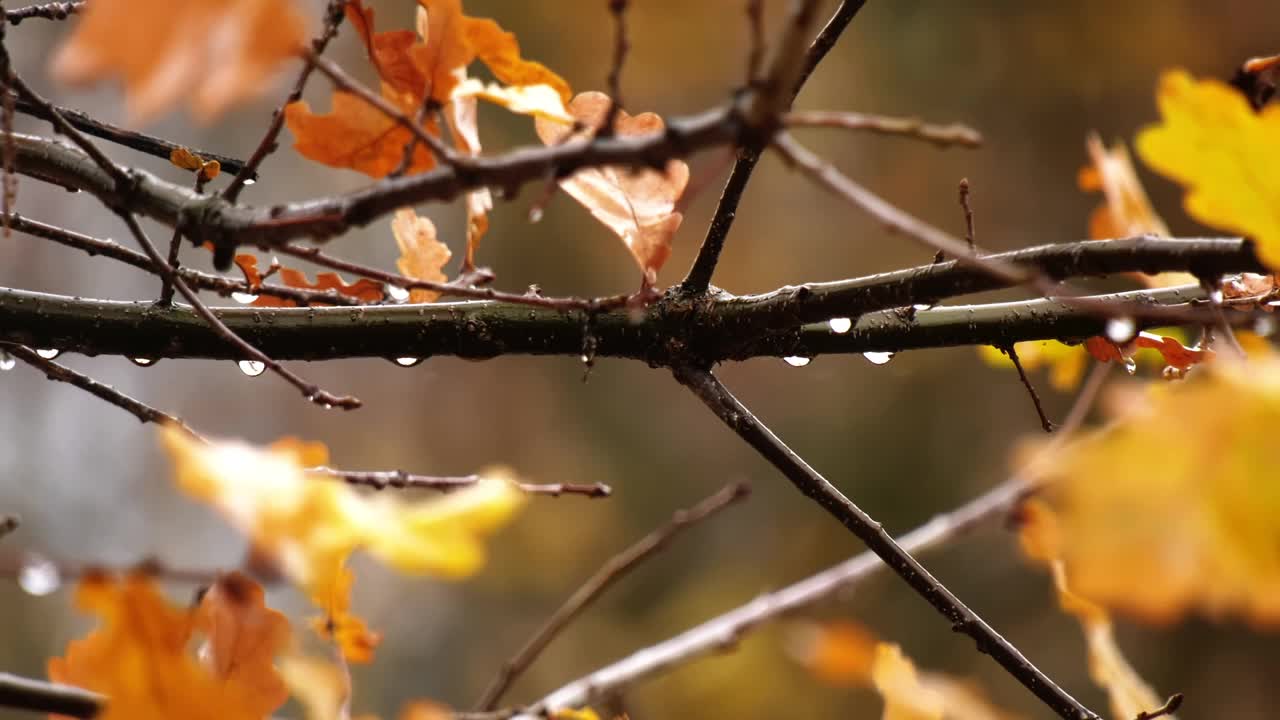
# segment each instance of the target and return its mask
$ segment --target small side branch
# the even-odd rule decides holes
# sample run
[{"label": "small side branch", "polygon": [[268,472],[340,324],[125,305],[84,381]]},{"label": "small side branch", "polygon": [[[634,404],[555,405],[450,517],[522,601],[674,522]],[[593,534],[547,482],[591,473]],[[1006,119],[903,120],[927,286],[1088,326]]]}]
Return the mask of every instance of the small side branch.
[{"label": "small side branch", "polygon": [[[454,476],[429,476],[409,473],[403,470],[383,471],[351,471],[322,467],[308,468],[307,473],[326,475],[353,485],[359,485],[381,490],[388,488],[405,489],[428,489],[443,492],[447,492],[475,485],[483,478],[478,475]],[[516,484],[519,489],[528,494],[556,497],[563,495],[576,495],[594,499],[610,497],[613,489],[605,483],[560,483],[538,484],[521,482]]]},{"label": "small side branch", "polygon": [[733,431],[779,470],[803,494],[812,499],[862,541],[911,587],[949,622],[954,630],[971,637],[979,651],[990,656],[1058,715],[1069,720],[1091,720],[1099,717],[1058,686],[933,576],[908,552],[898,545],[882,526],[852,502],[787,446],[762,423],[707,370],[676,366],[673,371],[677,380],[687,387]]},{"label": "small side branch", "polygon": [[506,661],[477,704],[477,710],[490,710],[496,707],[503,694],[559,634],[570,623],[591,603],[631,570],[662,549],[679,534],[749,495],[750,489],[746,484],[738,483],[728,486],[689,509],[677,511],[669,522],[653,531],[627,549],[611,558],[566,600],[511,659]]},{"label": "small side branch", "polygon": [[1054,424],[1048,419],[1039,396],[1025,371],[1016,349],[1012,344],[1008,346],[1000,348],[1009,358],[1013,364],[1024,387],[1027,391],[1032,401],[1042,427],[1047,434],[1054,431]]},{"label": "small side branch", "polygon": [[51,20],[63,20],[74,14],[78,14],[84,8],[85,0],[66,0],[31,5],[5,12],[5,18],[8,23],[16,25],[27,19],[36,18]]},{"label": "small side branch", "polygon": [[982,137],[976,130],[961,124],[939,125],[926,123],[918,118],[900,118],[852,112],[807,111],[790,113],[783,117],[783,124],[788,127],[835,128],[911,138],[926,141],[944,148],[954,146],[974,148],[982,146]]}]

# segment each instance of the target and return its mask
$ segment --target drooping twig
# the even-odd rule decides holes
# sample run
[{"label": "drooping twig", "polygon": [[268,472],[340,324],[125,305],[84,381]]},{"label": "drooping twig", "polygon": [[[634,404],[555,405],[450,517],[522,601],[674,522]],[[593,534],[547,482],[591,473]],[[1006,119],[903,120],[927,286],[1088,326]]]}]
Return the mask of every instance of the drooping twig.
[{"label": "drooping twig", "polygon": [[951,623],[952,629],[971,637],[979,651],[992,657],[1009,673],[1061,717],[1071,720],[1091,720],[1099,717],[1058,686],[925,569],[910,553],[897,544],[881,525],[848,499],[833,485],[800,458],[762,423],[707,370],[677,366],[673,371],[677,380],[687,387],[733,431],[779,470],[802,493],[816,502],[861,540],[913,589]]},{"label": "drooping twig", "polygon": [[736,501],[748,497],[750,490],[747,484],[738,483],[729,485],[687,510],[677,511],[669,522],[653,531],[610,559],[578,588],[525,643],[515,655],[505,662],[476,705],[476,710],[492,710],[506,691],[566,626],[608,588],[645,560],[661,550],[679,533],[713,515]]},{"label": "drooping twig", "polygon": [[1051,433],[1054,429],[1053,423],[1047,418],[1040,398],[1023,367],[1015,346],[1010,345],[999,349],[1007,355],[1013,364],[1024,387],[1027,391],[1033,403],[1035,410],[1043,428],[1046,433]]},{"label": "drooping twig", "polygon": [[[50,109],[57,112],[65,121],[83,133],[159,158],[168,159],[173,151],[184,147],[204,159],[217,161],[225,172],[243,172],[247,162],[236,158],[202,149],[192,148],[161,138],[131,130],[97,120],[82,111],[50,104],[45,106],[26,98],[15,97],[15,108],[17,112],[48,121],[53,121],[53,114]],[[257,178],[256,172],[248,177]]]},{"label": "drooping twig", "polygon": [[[766,138],[758,138],[741,146],[736,160],[698,253],[680,288],[687,295],[699,295],[707,291],[729,232],[736,217],[738,206],[766,144]],[[826,56],[844,30],[865,4],[866,0],[843,0],[805,54],[802,70],[791,89],[790,99],[794,99],[811,73]]]},{"label": "drooping twig", "polygon": [[121,212],[120,216],[155,268],[191,305],[192,309],[221,339],[235,348],[242,358],[258,362],[296,387],[308,401],[325,408],[338,407],[345,410],[357,409],[362,405],[356,397],[335,395],[303,379],[257,348],[247,342],[224,324],[167,264],[131,213]]},{"label": "drooping twig", "polygon": [[222,191],[222,196],[227,202],[235,203],[246,184],[257,178],[257,168],[279,146],[277,141],[284,124],[284,109],[290,104],[299,100],[314,69],[312,58],[323,54],[329,43],[336,35],[344,16],[345,0],[328,0],[322,33],[312,40],[311,54],[304,58],[304,64],[290,92],[274,111],[270,122],[259,143],[247,161],[237,168],[226,167],[226,171],[237,173],[232,182]]},{"label": "drooping twig", "polygon": [[607,0],[610,13],[614,21],[615,33],[613,54],[610,68],[606,81],[610,102],[609,106],[597,134],[607,137],[614,134],[616,117],[624,104],[621,88],[622,73],[630,47],[626,17],[628,6],[628,0]]},{"label": "drooping twig", "polygon": [[[762,625],[792,615],[849,589],[884,570],[887,566],[872,551],[865,551],[830,568],[783,588],[758,596],[749,602],[708,620],[677,635],[642,649],[561,687],[530,706],[526,715],[516,715],[522,720],[560,709],[580,707],[600,696],[619,691],[641,680],[666,672],[713,653],[732,651],[751,632]],[[917,554],[943,545],[981,524],[1007,515],[1026,494],[1029,486],[1021,476],[1015,475],[955,509],[937,515],[924,524],[898,538],[898,543],[907,552]],[[1098,362],[1087,377],[1059,433],[1050,441],[1051,445],[1062,442],[1080,426],[1096,399],[1111,365]]]},{"label": "drooping twig", "polygon": [[929,124],[917,118],[900,118],[852,112],[818,111],[790,112],[783,117],[783,125],[790,128],[803,127],[836,128],[912,138],[929,142],[941,147],[959,146],[972,148],[982,146],[982,137],[976,130],[961,124],[941,125]]},{"label": "drooping twig", "polygon": [[64,0],[30,5],[5,12],[5,17],[8,23],[15,25],[29,18],[39,18],[51,20],[63,20],[71,15],[79,13],[84,8],[85,0]]},{"label": "drooping twig", "polygon": [[[323,467],[307,468],[307,473],[322,474],[339,479],[350,484],[371,487],[378,490],[389,488],[406,489],[426,489],[447,492],[475,485],[484,478],[479,475],[455,476],[429,476],[409,473],[402,470],[384,471],[352,471]],[[528,494],[556,497],[563,495],[577,495],[593,499],[609,497],[613,489],[605,483],[561,483],[539,484],[521,482],[516,484],[519,489]]]},{"label": "drooping twig", "polygon": [[144,423],[154,423],[175,426],[194,436],[200,437],[180,419],[150,406],[94,379],[56,362],[45,358],[26,346],[11,344],[1,344],[0,348],[42,372],[51,380],[68,383],[128,412]]},{"label": "drooping twig", "polygon": [[[162,279],[162,286],[158,303],[163,306],[171,305],[175,289],[171,277],[180,277],[181,266],[179,260],[181,242],[183,237],[181,229],[175,228],[172,234],[166,263],[171,271],[171,275],[165,275]],[[194,192],[198,195],[202,194],[206,183],[211,179],[204,169],[200,168],[195,171]]]},{"label": "drooping twig", "polygon": [[966,231],[965,240],[971,253],[975,251],[976,236],[974,222],[974,215],[970,203],[970,184],[968,178],[962,178],[958,186],[958,193],[959,203],[962,209],[964,215]]},{"label": "drooping twig", "polygon": [[105,697],[77,687],[26,678],[0,671],[0,707],[81,718],[93,718],[105,705]]}]

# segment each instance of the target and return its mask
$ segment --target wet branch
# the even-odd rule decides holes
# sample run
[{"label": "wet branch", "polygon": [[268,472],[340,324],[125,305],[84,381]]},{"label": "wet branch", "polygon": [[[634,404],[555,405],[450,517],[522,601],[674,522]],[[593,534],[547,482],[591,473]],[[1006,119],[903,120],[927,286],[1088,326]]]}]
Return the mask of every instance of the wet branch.
[{"label": "wet branch", "polygon": [[788,478],[799,491],[816,502],[856,536],[951,624],[953,630],[970,636],[979,651],[990,656],[1058,715],[1069,720],[1091,720],[1099,717],[1058,686],[933,576],[907,551],[897,544],[882,526],[847,498],[833,485],[808,465],[762,423],[707,370],[676,366],[673,371],[677,380],[687,387],[732,430]]}]

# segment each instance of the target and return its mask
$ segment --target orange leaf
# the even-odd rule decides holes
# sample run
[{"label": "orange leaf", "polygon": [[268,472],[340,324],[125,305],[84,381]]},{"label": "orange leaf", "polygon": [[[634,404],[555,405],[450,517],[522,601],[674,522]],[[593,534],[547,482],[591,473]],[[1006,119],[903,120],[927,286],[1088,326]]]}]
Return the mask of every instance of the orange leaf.
[{"label": "orange leaf", "polygon": [[305,23],[293,0],[185,0],[175,3],[168,0],[96,0],[86,5],[75,33],[55,54],[52,71],[62,81],[86,85],[110,76],[120,76],[125,88],[127,109],[135,122],[141,122],[186,99],[197,116],[207,122],[232,104],[258,94],[283,61],[295,56],[305,45]]},{"label": "orange leaf", "polygon": [[[443,272],[443,267],[451,257],[450,249],[437,239],[435,226],[429,218],[418,216],[412,208],[402,208],[396,211],[391,223],[392,230],[401,253],[396,265],[402,274],[415,279],[442,283],[448,279]],[[426,303],[435,301],[440,294],[431,290],[413,289],[409,297],[412,303]]]},{"label": "orange leaf", "polygon": [[[450,104],[450,111],[446,116],[457,145],[469,155],[476,156],[482,151],[478,131],[478,111],[476,99],[472,97],[455,97]],[[467,221],[467,244],[463,267],[464,271],[475,267],[475,252],[481,239],[488,231],[489,223],[487,214],[493,207],[492,195],[488,188],[482,188],[468,193],[466,197]]]},{"label": "orange leaf", "polygon": [[228,692],[235,692],[243,696],[236,700],[260,716],[267,716],[288,699],[288,691],[272,660],[288,643],[291,632],[288,620],[280,613],[265,606],[263,589],[239,571],[221,577],[205,594],[195,616],[195,627],[205,634],[208,644],[208,659],[215,677],[223,683]]},{"label": "orange leaf", "polygon": [[1135,349],[1150,349],[1159,352],[1163,359],[1165,366],[1184,371],[1193,366],[1213,359],[1215,353],[1212,349],[1189,348],[1185,346],[1176,338],[1157,335],[1145,331],[1140,333],[1122,349],[1119,345],[1101,336],[1097,336],[1087,339],[1084,344],[1089,353],[1100,362],[1120,362],[1128,365],[1130,356]]},{"label": "orange leaf", "polygon": [[248,685],[243,674],[233,671],[220,674],[204,667],[187,649],[195,623],[195,613],[168,603],[149,578],[136,573],[119,581],[97,573],[84,578],[77,592],[78,606],[101,617],[102,626],[83,639],[69,642],[65,657],[51,659],[47,667],[52,680],[75,685],[106,695],[109,700],[100,720],[163,720],[178,717],[200,720],[227,718],[235,720],[260,720],[283,702],[276,691],[261,694],[266,685],[259,679]]},{"label": "orange leaf", "polygon": [[[375,178],[383,178],[401,165],[406,145],[413,139],[413,134],[381,111],[353,94],[337,91],[332,95],[332,112],[323,115],[315,114],[306,101],[297,101],[285,107],[286,124],[296,139],[295,147],[299,153],[313,160],[333,167],[353,169]],[[435,166],[434,157],[426,147],[419,144],[407,169],[409,173],[423,172]],[[429,119],[423,126],[433,136],[440,132],[433,120]],[[388,85],[383,84],[383,96],[389,95]]]},{"label": "orange leaf", "polygon": [[[581,170],[559,183],[562,188],[623,240],[650,284],[654,283],[658,271],[670,255],[672,239],[682,220],[682,214],[674,209],[689,180],[688,166],[680,160],[671,160],[663,173],[648,169],[635,170],[624,167],[606,167]],[[591,136],[605,121],[611,102],[608,96],[598,92],[586,92],[575,97],[569,106],[569,111],[587,130],[578,136]],[[646,113],[633,117],[619,110],[615,126],[615,134],[622,137],[646,136],[662,132],[665,124],[657,114]],[[552,145],[569,140],[573,130],[572,126],[538,117],[536,121],[538,135],[545,144]]]},{"label": "orange leaf", "polygon": [[350,612],[350,598],[354,577],[349,568],[342,567],[326,586],[318,588],[312,592],[312,601],[325,611],[325,615],[311,619],[312,627],[321,637],[333,642],[340,650],[347,661],[358,663],[372,662],[374,651],[381,641],[381,634],[369,630],[364,620]]},{"label": "orange leaf", "polygon": [[797,628],[790,644],[791,654],[821,681],[831,685],[864,685],[869,682],[878,639],[861,624],[848,621],[834,621],[826,623],[808,623]]},{"label": "orange leaf", "polygon": [[1080,170],[1078,181],[1081,191],[1102,191],[1105,202],[1092,213],[1090,220],[1090,239],[1120,238],[1146,234],[1169,237],[1168,228],[1154,210],[1139,180],[1127,150],[1121,142],[1107,150],[1096,133],[1090,133],[1085,144],[1092,164]]},{"label": "orange leaf", "polygon": [[[284,285],[295,288],[321,291],[334,290],[340,294],[367,303],[381,302],[384,298],[384,291],[382,283],[367,278],[362,278],[353,283],[348,284],[335,272],[322,272],[317,274],[315,282],[311,282],[304,272],[283,266],[279,271],[278,276]],[[256,256],[248,254],[237,254],[233,260],[253,289],[259,287],[264,280],[258,268]],[[292,307],[297,305],[294,301],[267,295],[261,295],[251,305],[261,307]]]}]

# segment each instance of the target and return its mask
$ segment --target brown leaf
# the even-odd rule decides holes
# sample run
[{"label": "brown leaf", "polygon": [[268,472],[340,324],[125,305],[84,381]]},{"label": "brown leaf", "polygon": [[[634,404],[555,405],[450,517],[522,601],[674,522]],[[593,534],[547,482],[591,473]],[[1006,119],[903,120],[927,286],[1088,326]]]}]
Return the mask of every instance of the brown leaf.
[{"label": "brown leaf", "polygon": [[[314,113],[306,101],[291,103],[285,109],[286,123],[296,139],[295,147],[299,153],[313,160],[333,167],[353,169],[375,178],[383,178],[401,165],[404,154],[404,148],[414,137],[410,131],[364,100],[352,94],[338,91],[332,95],[332,111],[323,115]],[[420,144],[415,149],[407,173],[419,173],[434,167],[435,160],[429,149]],[[429,118],[424,127],[428,133],[439,136],[439,128]],[[384,82],[383,95],[397,97]]]},{"label": "brown leaf", "polygon": [[292,0],[95,0],[87,4],[75,33],[54,55],[53,72],[61,81],[87,85],[111,76],[120,76],[125,88],[127,108],[135,123],[153,117],[185,99],[198,118],[208,122],[231,105],[260,93],[282,62],[297,55],[304,46],[306,33],[303,17]]},{"label": "brown leaf", "polygon": [[[381,302],[384,298],[384,291],[382,283],[367,278],[362,278],[353,283],[347,284],[336,272],[324,272],[318,273],[314,282],[310,281],[304,272],[283,266],[277,273],[282,284],[294,288],[321,291],[332,290],[365,303]],[[233,260],[253,289],[259,287],[263,281],[263,277],[258,269],[256,256],[248,254],[237,254]],[[258,307],[293,307],[297,305],[294,301],[273,296],[261,295],[251,304]],[[314,303],[321,306],[325,303]]]},{"label": "brown leaf", "polygon": [[1122,347],[1102,336],[1096,336],[1085,340],[1085,347],[1094,358],[1101,362],[1113,362],[1128,363],[1130,355],[1137,349],[1151,349],[1159,352],[1164,359],[1165,365],[1183,371],[1197,364],[1211,360],[1215,354],[1212,349],[1190,348],[1186,347],[1176,338],[1157,335],[1147,332],[1140,332],[1131,342]]},{"label": "brown leaf", "polygon": [[[391,226],[401,255],[396,264],[402,274],[415,279],[444,283],[447,279],[442,267],[450,260],[451,253],[448,247],[437,239],[436,228],[429,218],[420,216],[411,208],[400,208],[393,217]],[[410,295],[410,301],[416,303],[434,302],[440,296],[438,292],[415,288]]]},{"label": "brown leaf", "polygon": [[[688,165],[678,160],[670,160],[663,173],[648,169],[635,170],[624,167],[606,167],[581,170],[559,183],[562,188],[584,206],[623,241],[644,273],[647,283],[655,282],[657,273],[670,255],[672,239],[682,220],[682,214],[674,208],[689,181]],[[587,129],[573,138],[588,137],[604,124],[611,102],[606,94],[588,91],[575,97],[569,106],[570,113]],[[619,110],[615,126],[615,134],[622,137],[639,137],[663,132],[664,122],[655,113],[645,113],[633,117]],[[553,145],[567,141],[573,133],[572,126],[539,117],[536,121],[537,132],[544,144]]]},{"label": "brown leaf", "polygon": [[275,656],[284,649],[290,638],[291,632],[288,621],[281,613],[266,607],[262,588],[241,573],[235,572],[219,578],[204,596],[195,616],[195,627],[206,635],[208,646],[207,658],[214,675],[228,691],[238,693],[237,703],[252,708],[260,716],[268,715],[288,699],[288,691],[273,663]]}]

